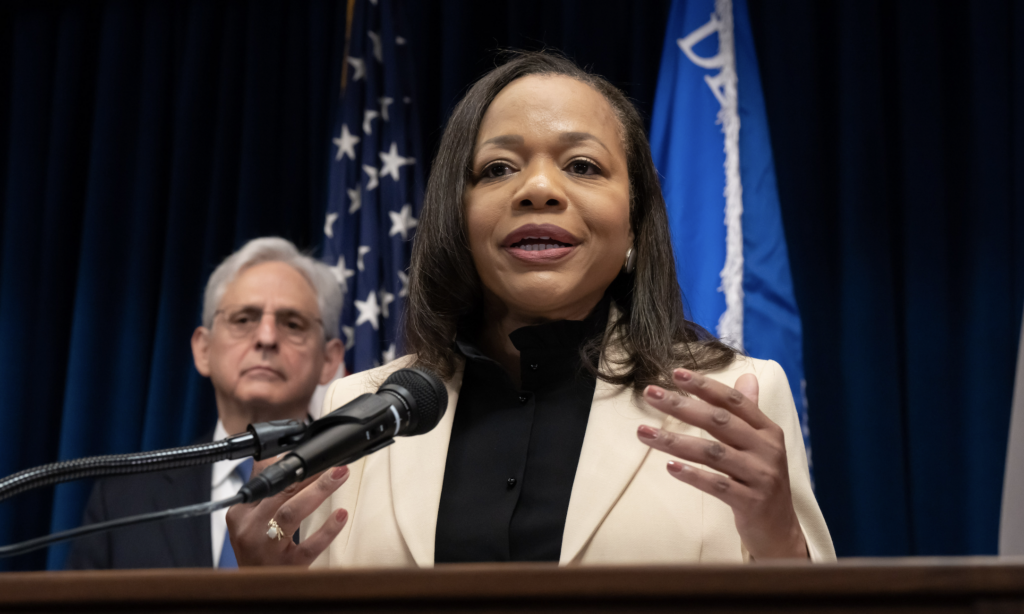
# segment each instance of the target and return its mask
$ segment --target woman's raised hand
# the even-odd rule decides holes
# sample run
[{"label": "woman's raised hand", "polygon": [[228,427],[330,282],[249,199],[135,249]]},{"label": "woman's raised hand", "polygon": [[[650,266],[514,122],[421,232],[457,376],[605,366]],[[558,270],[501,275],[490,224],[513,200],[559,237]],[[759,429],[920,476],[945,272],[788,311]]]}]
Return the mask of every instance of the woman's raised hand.
[{"label": "woman's raised hand", "polygon": [[[251,504],[239,504],[229,508],[226,518],[231,542],[239,567],[246,566],[292,565],[309,566],[331,543],[347,522],[348,514],[344,509],[334,510],[323,525],[299,544],[294,543],[292,537],[302,521],[316,509],[348,479],[350,470],[345,466],[332,468],[290,486],[280,493]],[[275,462],[276,458],[255,463],[252,475],[257,475],[265,468]],[[270,528],[275,527],[272,538]]]},{"label": "woman's raised hand", "polygon": [[690,397],[655,386],[647,386],[643,397],[651,406],[684,422],[707,431],[716,441],[666,431],[648,426],[639,426],[638,437],[647,445],[692,463],[704,465],[722,474],[718,474],[676,461],[669,461],[667,469],[674,477],[720,499],[732,508],[739,535],[753,558],[757,560],[772,558],[804,558],[808,556],[805,540],[792,503],[784,432],[758,408],[758,382],[753,374],[743,374],[733,388],[699,374],[683,369],[673,371],[673,382]]}]

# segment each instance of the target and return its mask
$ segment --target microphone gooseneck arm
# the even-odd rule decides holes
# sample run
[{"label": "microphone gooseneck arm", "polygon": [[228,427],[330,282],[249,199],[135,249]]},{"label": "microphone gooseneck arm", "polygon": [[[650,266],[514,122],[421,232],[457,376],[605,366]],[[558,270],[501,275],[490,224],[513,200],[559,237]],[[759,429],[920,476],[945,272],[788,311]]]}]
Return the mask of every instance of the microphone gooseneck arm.
[{"label": "microphone gooseneck arm", "polygon": [[59,542],[95,533],[147,522],[204,515],[240,503],[249,503],[277,493],[293,483],[330,467],[347,463],[390,445],[396,436],[420,435],[433,429],[444,414],[448,398],[444,383],[432,373],[415,369],[401,369],[391,374],[376,394],[364,394],[310,425],[290,419],[249,425],[248,432],[216,442],[166,450],[80,459],[29,469],[0,480],[0,501],[29,489],[84,477],[146,472],[252,456],[260,461],[288,450],[292,451],[245,484],[235,496],[226,499],[108,521],[0,547],[0,558],[23,554]]},{"label": "microphone gooseneck arm", "polygon": [[23,554],[46,547],[53,544],[95,533],[107,531],[131,525],[176,518],[184,518],[205,515],[224,508],[243,502],[243,495],[237,494],[229,498],[212,502],[208,502],[167,510],[117,519],[68,530],[44,536],[5,546],[0,546],[0,558],[5,558]]},{"label": "microphone gooseneck arm", "polygon": [[222,460],[243,458],[252,456],[258,460],[268,458],[293,448],[305,438],[307,427],[304,423],[294,420],[280,420],[250,425],[247,432],[219,441],[154,451],[80,458],[31,468],[0,479],[0,501],[36,488],[84,478],[142,473],[212,463]]}]

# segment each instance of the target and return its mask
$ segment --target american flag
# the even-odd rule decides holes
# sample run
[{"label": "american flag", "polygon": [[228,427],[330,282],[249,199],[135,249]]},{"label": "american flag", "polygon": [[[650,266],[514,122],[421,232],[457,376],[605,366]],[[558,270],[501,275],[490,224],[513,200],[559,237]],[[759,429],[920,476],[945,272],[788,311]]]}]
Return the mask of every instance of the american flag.
[{"label": "american flag", "polygon": [[393,360],[400,351],[397,347],[398,328],[407,295],[411,243],[422,203],[424,162],[420,148],[410,47],[399,29],[398,1],[390,0],[355,0],[344,70],[342,99],[335,117],[324,238],[323,260],[331,267],[341,287],[344,304],[341,317],[342,339],[345,345],[345,370],[349,373],[365,370]]}]

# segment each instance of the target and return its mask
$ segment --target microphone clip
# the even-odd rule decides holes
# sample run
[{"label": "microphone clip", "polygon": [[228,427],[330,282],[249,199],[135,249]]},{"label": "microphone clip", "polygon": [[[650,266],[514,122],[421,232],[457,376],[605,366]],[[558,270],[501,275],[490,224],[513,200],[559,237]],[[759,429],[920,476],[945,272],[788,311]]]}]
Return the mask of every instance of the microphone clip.
[{"label": "microphone clip", "polygon": [[[247,425],[247,430],[254,440],[255,448],[251,455],[256,460],[263,460],[292,449],[309,438],[310,426],[301,421],[290,420],[276,420]],[[249,456],[250,454],[244,454],[237,457]]]}]

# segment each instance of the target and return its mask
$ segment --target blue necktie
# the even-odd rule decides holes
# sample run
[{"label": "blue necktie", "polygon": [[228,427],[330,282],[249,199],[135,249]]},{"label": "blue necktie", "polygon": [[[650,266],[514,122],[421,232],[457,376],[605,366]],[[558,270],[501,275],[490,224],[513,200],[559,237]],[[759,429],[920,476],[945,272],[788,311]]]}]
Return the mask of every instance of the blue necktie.
[{"label": "blue necktie", "polygon": [[[218,569],[235,569],[238,567],[237,560],[230,541],[229,533],[225,530],[224,540],[218,564]],[[240,464],[235,469],[242,479],[243,483],[248,481],[252,472],[253,462],[252,458],[247,458]]]}]

